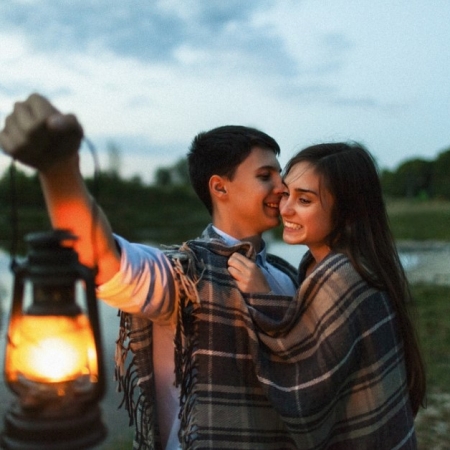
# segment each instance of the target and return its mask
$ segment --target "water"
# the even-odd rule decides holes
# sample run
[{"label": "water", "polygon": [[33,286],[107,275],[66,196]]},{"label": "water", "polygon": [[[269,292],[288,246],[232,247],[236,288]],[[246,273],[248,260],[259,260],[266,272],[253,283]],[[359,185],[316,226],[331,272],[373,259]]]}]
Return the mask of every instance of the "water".
[{"label": "water", "polygon": [[[273,241],[268,244],[268,251],[283,258],[295,267],[298,267],[300,261],[307,250],[307,247],[303,245],[289,245],[281,241]],[[405,252],[400,254],[400,259],[405,271],[411,270],[419,264],[420,260],[420,255],[416,252]]]}]

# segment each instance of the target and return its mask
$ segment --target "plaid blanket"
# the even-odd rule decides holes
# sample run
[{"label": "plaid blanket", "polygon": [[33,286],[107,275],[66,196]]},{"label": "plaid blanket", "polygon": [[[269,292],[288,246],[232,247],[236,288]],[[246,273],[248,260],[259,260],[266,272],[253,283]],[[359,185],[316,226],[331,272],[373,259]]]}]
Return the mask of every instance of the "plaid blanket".
[{"label": "plaid blanket", "polygon": [[[248,242],[229,248],[219,240],[191,240],[180,248],[167,250],[167,254],[172,261],[182,293],[179,304],[176,338],[176,381],[181,385],[180,414],[181,419],[180,440],[183,449],[375,449],[416,449],[412,414],[409,405],[403,355],[396,328],[395,316],[386,295],[370,288],[353,269],[346,257],[333,254],[326,258],[303,283],[296,298],[267,295],[242,295],[227,271],[227,258],[237,250],[254,259],[256,253]],[[119,363],[124,361],[129,348],[133,353],[132,369],[118,373],[126,393],[125,400],[137,428],[135,448],[159,449],[158,435],[154,409],[154,397],[151,361],[151,323],[122,313],[122,329],[118,357]],[[136,401],[132,394],[134,386],[140,386],[140,395]]]},{"label": "plaid blanket", "polygon": [[[233,252],[238,251],[255,260],[256,254],[250,243],[244,243],[228,248],[221,238],[209,225],[200,238],[186,243],[179,247],[169,247],[164,250],[172,263],[180,295],[177,311],[176,350],[176,383],[181,386],[181,406],[182,426],[180,431],[184,443],[183,448],[195,448],[192,442],[197,439],[194,431],[198,426],[192,426],[189,410],[194,394],[195,379],[192,375],[196,372],[193,354],[197,344],[198,329],[197,324],[197,313],[203,303],[215,297],[214,291],[221,291],[221,297],[227,298],[230,287],[236,296],[242,297],[227,270],[227,259]],[[124,395],[122,404],[130,414],[130,425],[135,425],[135,436],[133,448],[144,450],[161,449],[156,418],[154,383],[152,363],[152,323],[144,318],[120,312],[121,320],[119,337],[116,343],[116,377],[119,389]],[[293,267],[277,256],[268,254],[267,261],[290,276],[294,284],[298,284],[298,273]],[[292,297],[274,297],[287,302]],[[200,293],[199,286],[210,286],[206,290],[202,288]],[[214,262],[208,257],[213,255]]]}]

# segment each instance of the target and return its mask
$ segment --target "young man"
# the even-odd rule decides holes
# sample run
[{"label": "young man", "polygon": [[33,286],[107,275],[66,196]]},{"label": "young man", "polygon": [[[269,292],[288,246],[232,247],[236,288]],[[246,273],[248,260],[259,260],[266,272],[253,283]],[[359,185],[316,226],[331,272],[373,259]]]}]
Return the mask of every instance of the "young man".
[{"label": "young man", "polygon": [[[194,139],[188,157],[192,185],[212,216],[212,222],[200,237],[164,251],[151,247],[132,243],[113,235],[105,215],[100,211],[94,224],[93,209],[95,205],[85,186],[78,165],[78,152],[83,130],[74,116],[61,114],[44,98],[35,93],[24,102],[16,104],[0,135],[0,143],[6,153],[38,170],[53,227],[71,229],[79,238],[76,248],[84,265],[98,266],[98,296],[109,304],[122,310],[120,343],[117,354],[119,380],[126,392],[127,406],[132,418],[137,411],[136,448],[251,448],[266,449],[295,448],[284,424],[268,400],[257,374],[264,346],[259,344],[265,333],[271,333],[270,316],[277,313],[277,302],[289,302],[296,289],[296,272],[282,260],[268,255],[261,234],[279,224],[279,201],[283,190],[277,158],[279,146],[272,138],[256,129],[236,126],[225,126],[200,134]],[[229,265],[229,257],[237,252],[253,258],[266,275],[270,296],[247,296],[238,290],[230,272],[237,278],[248,270],[243,259]],[[134,352],[137,377],[126,377],[124,367],[128,347]],[[133,388],[138,385],[142,393],[137,402],[133,400]],[[95,228],[95,241],[91,237],[93,224]]]}]

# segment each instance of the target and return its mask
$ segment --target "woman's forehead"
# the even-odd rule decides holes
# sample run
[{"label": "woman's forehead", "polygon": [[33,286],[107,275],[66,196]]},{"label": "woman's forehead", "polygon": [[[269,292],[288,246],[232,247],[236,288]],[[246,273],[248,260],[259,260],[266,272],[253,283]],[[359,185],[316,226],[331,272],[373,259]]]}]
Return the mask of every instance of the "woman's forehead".
[{"label": "woman's forehead", "polygon": [[289,173],[284,176],[283,181],[288,188],[299,191],[311,191],[318,195],[322,201],[326,201],[328,203],[333,196],[327,185],[323,175],[317,171],[316,165],[306,161],[302,161],[294,165],[289,172]]},{"label": "woman's forehead", "polygon": [[316,172],[314,167],[311,163],[305,162],[299,162],[293,166],[290,170],[283,178],[284,183],[288,185],[298,182],[307,182],[305,181],[313,182],[315,181],[320,182],[320,178]]}]

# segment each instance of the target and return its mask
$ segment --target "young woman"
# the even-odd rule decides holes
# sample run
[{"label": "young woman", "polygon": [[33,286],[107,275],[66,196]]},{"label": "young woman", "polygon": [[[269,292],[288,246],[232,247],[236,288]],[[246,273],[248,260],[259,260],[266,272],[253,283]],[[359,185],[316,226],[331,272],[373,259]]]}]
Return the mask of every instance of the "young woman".
[{"label": "young woman", "polygon": [[[309,250],[300,263],[300,288],[282,317],[273,318],[273,334],[256,343],[267,357],[258,374],[259,380],[267,380],[267,394],[270,401],[276,403],[298,449],[415,449],[414,418],[425,399],[425,374],[415,332],[408,314],[410,295],[407,281],[390,231],[377,170],[371,155],[359,144],[331,143],[312,146],[301,151],[288,162],[284,175],[285,191],[279,207],[284,224],[283,239],[290,244],[304,244]],[[241,290],[248,293],[270,291],[252,261],[237,253],[229,259],[229,270]],[[286,386],[296,394],[297,403],[286,403]]]}]

